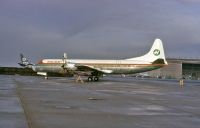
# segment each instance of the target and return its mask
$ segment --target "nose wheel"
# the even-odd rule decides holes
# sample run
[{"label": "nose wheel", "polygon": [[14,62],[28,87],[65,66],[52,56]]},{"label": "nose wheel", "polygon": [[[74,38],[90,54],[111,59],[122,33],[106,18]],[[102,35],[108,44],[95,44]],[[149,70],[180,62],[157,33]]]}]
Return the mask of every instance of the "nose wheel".
[{"label": "nose wheel", "polygon": [[94,81],[95,82],[99,81],[99,77],[97,76],[89,76],[88,79],[89,83],[90,82]]}]

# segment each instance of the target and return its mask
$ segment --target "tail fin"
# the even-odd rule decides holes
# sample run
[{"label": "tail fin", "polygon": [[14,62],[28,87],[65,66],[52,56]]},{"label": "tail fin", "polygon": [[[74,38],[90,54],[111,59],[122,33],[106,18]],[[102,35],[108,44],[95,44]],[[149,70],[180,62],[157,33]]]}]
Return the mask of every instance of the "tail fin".
[{"label": "tail fin", "polygon": [[30,63],[26,57],[24,57],[24,56],[21,52],[20,55],[20,62],[18,64],[23,67],[30,67],[32,65],[34,65]]},{"label": "tail fin", "polygon": [[162,42],[160,39],[155,39],[155,40],[149,52],[146,54],[140,57],[132,58],[126,60],[138,60],[145,61],[153,63],[166,64],[167,64],[167,62],[165,58],[165,55]]}]

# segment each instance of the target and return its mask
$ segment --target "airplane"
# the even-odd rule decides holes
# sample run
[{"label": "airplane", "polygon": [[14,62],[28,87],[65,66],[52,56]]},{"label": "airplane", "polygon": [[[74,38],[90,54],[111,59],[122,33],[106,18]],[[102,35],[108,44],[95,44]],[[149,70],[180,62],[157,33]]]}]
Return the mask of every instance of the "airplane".
[{"label": "airplane", "polygon": [[115,60],[108,60],[86,59],[68,59],[66,53],[64,53],[63,59],[44,59],[40,61],[36,64],[31,64],[22,54],[20,55],[21,59],[21,63],[17,63],[21,66],[24,67],[32,68],[33,71],[37,72],[37,74],[46,76],[44,77],[48,79],[48,73],[72,73],[77,75],[80,80],[80,76],[85,75],[89,76],[87,80],[90,82],[93,81],[99,81],[99,77],[100,77],[106,74],[133,74],[138,73],[145,72],[157,69],[162,67],[168,65],[168,64],[165,58],[165,55],[162,42],[160,39],[155,39],[155,40],[149,52],[142,56],[138,57],[125,59]]}]

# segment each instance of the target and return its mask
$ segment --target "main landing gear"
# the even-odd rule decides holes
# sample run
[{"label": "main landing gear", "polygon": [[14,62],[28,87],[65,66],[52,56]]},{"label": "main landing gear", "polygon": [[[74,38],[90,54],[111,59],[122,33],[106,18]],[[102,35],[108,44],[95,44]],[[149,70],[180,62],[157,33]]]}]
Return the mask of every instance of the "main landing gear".
[{"label": "main landing gear", "polygon": [[[89,81],[87,82],[95,82],[99,81],[99,77],[97,76],[89,76],[87,80]],[[84,82],[81,77],[80,75],[76,75],[75,79],[76,78],[75,82],[76,80],[77,84],[78,82],[83,83],[84,83]]]},{"label": "main landing gear", "polygon": [[88,82],[90,82],[94,81],[95,82],[99,81],[99,77],[97,76],[89,76],[88,78]]}]

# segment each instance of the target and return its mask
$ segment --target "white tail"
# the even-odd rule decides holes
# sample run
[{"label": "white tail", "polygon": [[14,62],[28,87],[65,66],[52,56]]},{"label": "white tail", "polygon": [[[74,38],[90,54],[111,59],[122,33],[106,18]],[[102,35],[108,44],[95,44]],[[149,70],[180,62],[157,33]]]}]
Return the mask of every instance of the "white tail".
[{"label": "white tail", "polygon": [[154,62],[157,60],[163,60],[164,64],[167,64],[167,60],[166,62],[163,46],[162,41],[159,39],[155,39],[155,40],[149,52],[146,54],[140,57],[132,58],[126,60],[134,60],[145,61],[153,63]]}]

